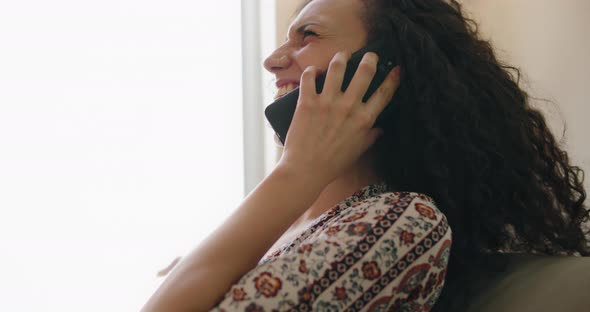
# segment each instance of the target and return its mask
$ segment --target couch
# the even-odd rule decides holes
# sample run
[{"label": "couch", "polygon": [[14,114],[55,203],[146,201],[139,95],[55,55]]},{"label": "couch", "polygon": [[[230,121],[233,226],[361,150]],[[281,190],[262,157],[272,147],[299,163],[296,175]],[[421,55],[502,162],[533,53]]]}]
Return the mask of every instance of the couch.
[{"label": "couch", "polygon": [[513,255],[507,271],[489,282],[487,288],[477,296],[469,312],[577,312],[590,312],[590,257],[537,256],[533,255]]}]

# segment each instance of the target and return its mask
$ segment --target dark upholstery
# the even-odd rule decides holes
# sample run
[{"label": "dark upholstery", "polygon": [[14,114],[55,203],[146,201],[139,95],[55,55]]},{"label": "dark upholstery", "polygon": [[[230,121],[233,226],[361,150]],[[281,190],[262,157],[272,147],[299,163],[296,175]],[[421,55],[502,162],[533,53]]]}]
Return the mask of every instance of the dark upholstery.
[{"label": "dark upholstery", "polygon": [[590,257],[527,256],[516,255],[511,256],[513,260],[507,272],[502,274],[492,281],[489,281],[489,287],[480,293],[469,312],[575,312],[590,312]]}]

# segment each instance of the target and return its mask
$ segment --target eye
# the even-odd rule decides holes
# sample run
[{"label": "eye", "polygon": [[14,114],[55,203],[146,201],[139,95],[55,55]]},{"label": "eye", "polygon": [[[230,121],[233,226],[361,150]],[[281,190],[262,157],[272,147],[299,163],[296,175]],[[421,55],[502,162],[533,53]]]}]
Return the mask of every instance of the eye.
[{"label": "eye", "polygon": [[318,36],[317,33],[314,32],[310,30],[305,30],[302,35],[304,39],[309,36]]}]

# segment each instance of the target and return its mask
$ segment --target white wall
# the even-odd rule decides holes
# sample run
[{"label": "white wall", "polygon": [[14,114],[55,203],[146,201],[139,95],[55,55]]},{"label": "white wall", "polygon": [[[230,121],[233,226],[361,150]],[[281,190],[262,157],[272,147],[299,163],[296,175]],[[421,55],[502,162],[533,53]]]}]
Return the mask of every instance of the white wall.
[{"label": "white wall", "polygon": [[555,103],[537,101],[537,105],[544,110],[557,137],[561,138],[564,122],[567,128],[564,143],[574,163],[582,166],[586,172],[586,190],[590,192],[590,125],[588,121],[590,114],[590,1],[584,0],[464,0],[465,8],[474,19],[479,22],[482,33],[491,40],[499,52],[501,59],[522,69],[528,80],[529,85],[524,86],[531,96],[550,100]]}]

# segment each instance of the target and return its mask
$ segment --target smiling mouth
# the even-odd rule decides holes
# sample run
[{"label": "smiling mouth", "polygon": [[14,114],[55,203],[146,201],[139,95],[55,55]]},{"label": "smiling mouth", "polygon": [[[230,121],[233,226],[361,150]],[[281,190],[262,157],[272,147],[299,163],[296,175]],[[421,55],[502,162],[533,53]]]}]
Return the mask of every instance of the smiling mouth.
[{"label": "smiling mouth", "polygon": [[286,94],[290,92],[299,86],[298,84],[292,83],[288,83],[279,88],[279,89],[276,94],[274,100],[276,100],[280,98]]}]

